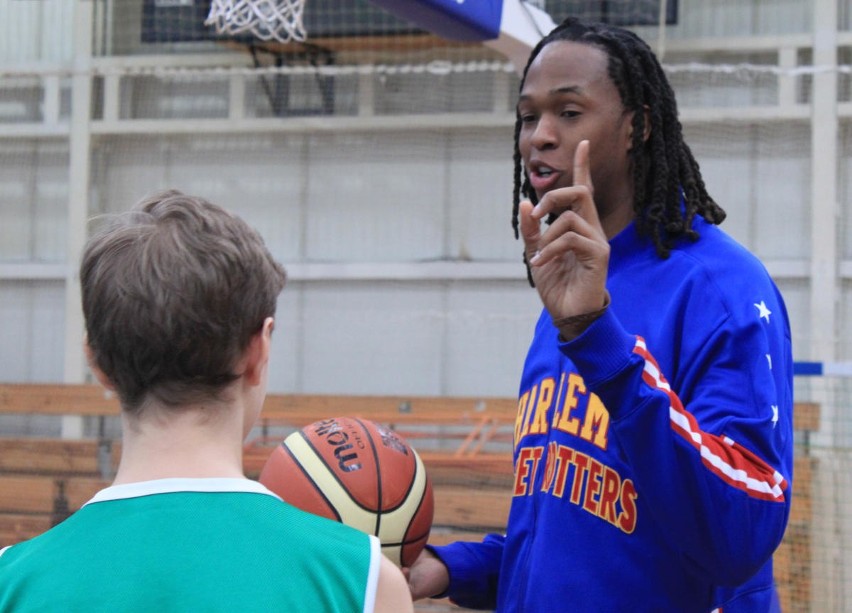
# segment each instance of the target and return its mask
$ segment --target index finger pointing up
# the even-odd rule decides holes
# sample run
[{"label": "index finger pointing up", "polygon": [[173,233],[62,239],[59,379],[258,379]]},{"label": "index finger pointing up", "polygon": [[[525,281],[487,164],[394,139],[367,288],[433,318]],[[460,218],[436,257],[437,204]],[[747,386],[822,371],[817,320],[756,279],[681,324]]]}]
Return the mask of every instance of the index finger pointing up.
[{"label": "index finger pointing up", "polygon": [[574,156],[573,179],[573,184],[576,186],[581,185],[587,187],[591,193],[594,193],[590,169],[589,154],[589,149],[590,145],[588,140],[583,140],[576,147]]}]

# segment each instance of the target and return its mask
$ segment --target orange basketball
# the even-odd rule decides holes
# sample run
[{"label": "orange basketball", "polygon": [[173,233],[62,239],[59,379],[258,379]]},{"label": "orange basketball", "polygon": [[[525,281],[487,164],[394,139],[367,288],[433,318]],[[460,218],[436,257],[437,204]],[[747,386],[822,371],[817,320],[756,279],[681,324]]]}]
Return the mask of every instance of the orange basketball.
[{"label": "orange basketball", "polygon": [[384,553],[399,566],[410,566],[426,544],[432,524],[434,503],[431,483],[419,455],[402,437],[390,429],[372,421],[348,417],[339,417],[316,422],[288,436],[270,455],[259,477],[259,481],[287,502],[306,511],[344,523],[379,538]]}]

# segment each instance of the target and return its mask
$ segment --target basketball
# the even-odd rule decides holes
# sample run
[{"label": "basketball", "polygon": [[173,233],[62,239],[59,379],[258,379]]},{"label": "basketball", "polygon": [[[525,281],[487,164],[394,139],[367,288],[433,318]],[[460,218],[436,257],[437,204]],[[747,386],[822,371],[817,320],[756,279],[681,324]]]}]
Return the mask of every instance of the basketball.
[{"label": "basketball", "polygon": [[378,537],[381,542],[382,552],[399,566],[410,566],[426,544],[432,524],[434,503],[431,483],[419,455],[401,436],[383,425],[368,420],[346,417],[321,420],[289,435],[269,456],[258,480],[287,502],[303,510],[338,521]]}]

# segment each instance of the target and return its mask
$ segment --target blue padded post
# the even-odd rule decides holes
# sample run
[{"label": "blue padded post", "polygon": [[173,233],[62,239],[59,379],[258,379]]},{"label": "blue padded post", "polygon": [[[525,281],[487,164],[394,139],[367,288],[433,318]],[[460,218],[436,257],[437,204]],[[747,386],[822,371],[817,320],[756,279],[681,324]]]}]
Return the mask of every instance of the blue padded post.
[{"label": "blue padded post", "polygon": [[480,42],[495,39],[500,35],[503,4],[503,0],[370,0],[375,4],[400,17],[408,20],[420,27],[446,39],[467,42]]}]

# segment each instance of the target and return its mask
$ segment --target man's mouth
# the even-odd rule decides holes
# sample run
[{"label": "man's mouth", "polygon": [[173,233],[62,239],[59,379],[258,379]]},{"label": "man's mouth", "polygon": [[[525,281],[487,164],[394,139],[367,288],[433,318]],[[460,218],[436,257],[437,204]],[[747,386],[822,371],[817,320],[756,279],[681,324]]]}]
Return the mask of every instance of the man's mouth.
[{"label": "man's mouth", "polygon": [[528,174],[531,186],[535,191],[539,197],[554,187],[560,176],[560,174],[557,170],[545,165],[536,164],[531,167]]}]

